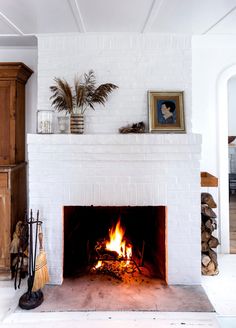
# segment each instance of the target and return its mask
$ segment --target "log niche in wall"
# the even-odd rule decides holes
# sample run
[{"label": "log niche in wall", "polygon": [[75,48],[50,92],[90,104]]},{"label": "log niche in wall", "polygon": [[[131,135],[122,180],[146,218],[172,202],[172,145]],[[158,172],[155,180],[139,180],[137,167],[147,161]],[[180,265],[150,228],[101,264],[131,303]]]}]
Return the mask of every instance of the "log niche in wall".
[{"label": "log niche in wall", "polygon": [[0,63],[0,223],[1,227],[0,232],[0,280],[11,278],[11,263],[10,244],[13,232],[17,221],[23,219],[26,208],[27,210],[26,193],[26,174],[25,151],[25,84],[33,72],[32,70],[22,63],[17,62],[11,63]]},{"label": "log niche in wall", "polygon": [[220,244],[217,238],[213,236],[213,231],[217,229],[216,214],[212,209],[217,207],[215,202],[211,194],[207,193],[202,193],[201,196],[201,237],[202,243],[201,241],[202,259],[202,268],[201,270],[203,275],[215,275],[219,273],[218,266],[217,257],[217,253],[213,250]]}]

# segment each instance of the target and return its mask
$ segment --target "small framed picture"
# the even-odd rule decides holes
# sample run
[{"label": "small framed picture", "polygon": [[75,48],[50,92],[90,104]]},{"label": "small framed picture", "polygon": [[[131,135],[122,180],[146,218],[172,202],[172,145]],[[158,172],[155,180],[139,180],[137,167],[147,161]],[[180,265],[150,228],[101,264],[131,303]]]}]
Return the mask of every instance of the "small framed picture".
[{"label": "small framed picture", "polygon": [[183,91],[179,92],[168,92],[148,91],[149,118],[149,132],[160,133],[186,133],[185,126],[184,110],[183,99]]}]

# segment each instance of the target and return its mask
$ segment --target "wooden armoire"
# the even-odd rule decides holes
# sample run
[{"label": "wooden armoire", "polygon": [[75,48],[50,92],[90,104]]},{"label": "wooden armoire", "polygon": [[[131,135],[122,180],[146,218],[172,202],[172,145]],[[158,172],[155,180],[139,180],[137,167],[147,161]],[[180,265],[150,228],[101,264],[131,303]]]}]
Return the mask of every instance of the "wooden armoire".
[{"label": "wooden armoire", "polygon": [[17,221],[22,220],[27,209],[26,182],[25,142],[25,84],[33,72],[31,69],[24,64],[19,62],[5,62],[0,64],[0,280],[11,279],[11,262],[10,245]]}]

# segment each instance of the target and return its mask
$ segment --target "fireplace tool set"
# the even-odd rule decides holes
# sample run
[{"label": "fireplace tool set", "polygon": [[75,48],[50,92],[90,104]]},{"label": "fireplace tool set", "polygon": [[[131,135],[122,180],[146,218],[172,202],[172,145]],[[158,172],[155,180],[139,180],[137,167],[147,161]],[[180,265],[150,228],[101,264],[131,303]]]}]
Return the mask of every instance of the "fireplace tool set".
[{"label": "fireplace tool set", "polygon": [[[29,220],[26,215],[24,224],[26,228],[25,228],[20,240],[28,240],[28,279],[27,283],[28,285],[27,292],[23,294],[20,298],[19,302],[19,306],[23,309],[32,309],[38,307],[43,301],[43,294],[41,289],[49,280],[48,270],[47,266],[46,255],[43,246],[42,222],[39,218],[39,211],[37,211],[37,216],[34,220],[31,209]],[[18,276],[16,272],[15,281],[15,289],[16,287],[20,288],[21,281],[21,277],[19,277],[19,282],[17,287],[17,282]],[[37,256],[37,252],[38,240],[39,242],[39,252]],[[21,264],[21,260],[17,261]]]}]

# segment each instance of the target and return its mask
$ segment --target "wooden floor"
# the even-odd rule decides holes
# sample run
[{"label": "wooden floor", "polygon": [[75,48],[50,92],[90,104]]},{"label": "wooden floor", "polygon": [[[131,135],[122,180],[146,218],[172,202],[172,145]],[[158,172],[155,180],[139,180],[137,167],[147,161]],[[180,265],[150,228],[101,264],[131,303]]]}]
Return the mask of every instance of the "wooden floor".
[{"label": "wooden floor", "polygon": [[236,193],[233,193],[230,197],[229,208],[230,208],[229,212],[230,220],[230,253],[232,254],[236,254]]}]

